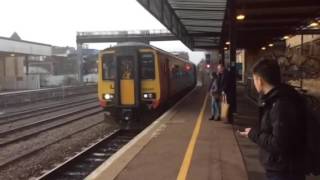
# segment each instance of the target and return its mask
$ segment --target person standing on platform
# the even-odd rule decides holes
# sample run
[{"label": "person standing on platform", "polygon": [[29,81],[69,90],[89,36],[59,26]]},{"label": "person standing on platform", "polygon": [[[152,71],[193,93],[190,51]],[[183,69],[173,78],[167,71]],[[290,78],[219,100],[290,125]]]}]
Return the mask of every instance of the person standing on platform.
[{"label": "person standing on platform", "polygon": [[259,100],[259,105],[260,113],[258,126],[255,128],[246,128],[244,132],[239,132],[242,136],[247,137],[259,146],[260,152],[260,160],[266,171],[267,180],[305,180],[304,170],[305,128],[303,105],[302,97],[293,87],[281,83],[281,79],[280,68],[276,60],[269,59],[265,59],[257,62],[253,67],[253,76],[255,88],[261,96]]},{"label": "person standing on platform", "polygon": [[[233,114],[232,116],[233,110],[232,98],[231,89],[231,83],[230,74],[223,64],[219,64],[217,67],[218,75],[218,91],[221,100],[222,96],[226,96],[226,99],[228,103],[230,106],[228,113],[228,123],[233,123]],[[220,111],[221,113],[221,108]]]},{"label": "person standing on platform", "polygon": [[209,119],[209,120],[213,120],[218,121],[220,117],[220,112],[219,101],[220,95],[218,91],[218,77],[216,73],[217,72],[212,72],[211,77],[211,82],[209,86],[209,91],[211,98],[211,109],[212,115]]}]

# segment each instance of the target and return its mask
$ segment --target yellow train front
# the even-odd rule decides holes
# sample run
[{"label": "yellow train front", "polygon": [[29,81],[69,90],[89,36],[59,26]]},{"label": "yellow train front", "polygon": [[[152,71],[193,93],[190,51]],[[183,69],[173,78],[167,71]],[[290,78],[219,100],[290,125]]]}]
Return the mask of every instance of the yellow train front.
[{"label": "yellow train front", "polygon": [[123,43],[101,51],[98,62],[99,81],[98,82],[98,93],[100,104],[103,108],[118,120],[123,121],[135,121],[140,112],[144,110],[153,110],[159,108],[169,100],[182,93],[186,92],[194,87],[196,83],[196,69],[194,64],[149,45],[141,43]]}]

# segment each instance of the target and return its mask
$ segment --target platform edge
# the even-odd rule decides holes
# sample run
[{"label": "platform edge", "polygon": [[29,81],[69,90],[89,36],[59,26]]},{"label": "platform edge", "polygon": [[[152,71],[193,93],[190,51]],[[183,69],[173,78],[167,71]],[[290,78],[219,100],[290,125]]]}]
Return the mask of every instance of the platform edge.
[{"label": "platform edge", "polygon": [[153,136],[161,126],[166,123],[175,115],[177,111],[177,107],[191,95],[198,87],[196,87],[192,90],[180,100],[171,108],[167,112],[162,115],[156,120],[148,127],[144,130],[131,141],[122,148],[101,165],[94,171],[85,178],[85,180],[105,180],[106,178],[110,179],[114,179],[141,150],[144,146],[148,144],[153,137]]}]

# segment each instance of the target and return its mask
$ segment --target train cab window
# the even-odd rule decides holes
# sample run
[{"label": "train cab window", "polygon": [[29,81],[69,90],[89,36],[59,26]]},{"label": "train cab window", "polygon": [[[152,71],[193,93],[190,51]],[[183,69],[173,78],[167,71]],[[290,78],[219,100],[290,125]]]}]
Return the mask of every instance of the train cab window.
[{"label": "train cab window", "polygon": [[131,56],[120,56],[122,57],[118,57],[118,58],[120,65],[120,73],[121,73],[120,75],[121,79],[133,79],[134,77],[134,64],[133,57]]},{"label": "train cab window", "polygon": [[114,56],[113,54],[105,54],[105,56],[104,54],[102,58],[103,78],[105,80],[114,80],[115,78],[116,72],[116,68]]},{"label": "train cab window", "polygon": [[151,53],[143,53],[140,55],[141,69],[141,78],[144,79],[155,79],[155,70],[154,55]]}]

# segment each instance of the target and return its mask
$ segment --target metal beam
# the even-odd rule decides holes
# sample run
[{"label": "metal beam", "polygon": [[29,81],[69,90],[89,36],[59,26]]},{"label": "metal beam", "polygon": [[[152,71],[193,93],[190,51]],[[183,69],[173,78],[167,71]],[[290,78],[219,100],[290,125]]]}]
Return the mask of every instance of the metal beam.
[{"label": "metal beam", "polygon": [[275,26],[263,27],[258,26],[254,27],[240,27],[236,29],[241,32],[242,31],[258,31],[256,32],[263,31],[274,31],[278,30],[285,31],[295,31],[295,28],[294,27],[286,26]]},{"label": "metal beam", "polygon": [[[174,34],[188,47],[192,49],[193,48],[193,44],[191,39],[188,35],[188,33],[184,26],[170,5],[167,0],[136,0],[147,10],[156,18],[161,22],[162,22],[164,26],[168,29]],[[167,21],[162,21],[162,17],[167,17],[167,16],[171,17],[171,23],[165,22]],[[158,4],[161,4],[163,11],[157,11],[157,9],[151,7],[157,7]],[[169,12],[165,10],[163,9],[167,9]],[[165,13],[169,13],[170,14],[165,14]]]},{"label": "metal beam", "polygon": [[206,25],[197,25],[187,24],[184,26],[188,28],[189,27],[193,27],[208,28],[219,28],[220,30],[221,26],[209,25],[210,24]]},{"label": "metal beam", "polygon": [[78,70],[78,78],[80,82],[83,82],[82,65],[83,60],[82,55],[82,44],[78,43],[77,44],[77,54]]},{"label": "metal beam", "polygon": [[264,8],[284,7],[286,8],[297,7],[308,7],[316,5],[319,5],[319,0],[276,0],[272,1],[268,0],[262,1],[264,0],[254,1],[242,0],[238,0],[237,2],[237,6],[238,8],[245,7],[249,9]]},{"label": "metal beam", "polygon": [[187,17],[183,17],[179,19],[184,20],[196,20],[203,21],[204,19],[204,21],[208,20],[217,21],[223,21],[223,19],[215,18],[211,17],[201,18],[197,18]]},{"label": "metal beam", "polygon": [[[172,8],[167,0],[160,0],[163,4],[163,6],[167,6],[166,7],[169,11],[169,12],[171,16],[175,23],[176,21],[175,31],[173,26],[172,28],[171,26],[171,32],[175,32],[174,34],[188,47],[192,49],[193,47],[193,43],[192,39],[188,36],[188,33],[184,26],[181,22],[181,21],[178,17],[174,10]],[[168,24],[163,23],[165,24],[164,25],[168,28]],[[156,1],[154,0],[148,0],[151,1]],[[164,13],[163,11],[162,13]]]},{"label": "metal beam", "polygon": [[104,43],[121,42],[130,42],[128,41],[137,42],[142,42],[149,41],[147,42],[154,41],[168,41],[179,40],[174,36],[156,36],[152,37],[114,37],[116,38],[108,37],[86,37],[88,38],[82,37],[78,37],[77,39],[77,43]]},{"label": "metal beam", "polygon": [[320,29],[306,29],[297,31],[296,32],[292,34],[299,35],[303,35],[301,34],[306,35],[314,35],[318,34],[319,36],[320,32]]},{"label": "metal beam", "polygon": [[219,32],[204,32],[200,33],[190,33],[188,34],[192,37],[220,37],[221,35],[221,33]]},{"label": "metal beam", "polygon": [[305,7],[302,6],[298,7],[275,7],[269,8],[263,7],[263,8],[245,9],[240,9],[236,11],[244,13],[248,16],[253,15],[287,15],[289,14],[294,15],[298,12],[305,12],[306,14],[310,14],[310,12],[314,12],[318,11],[320,7],[318,6],[311,6]]},{"label": "metal beam", "polygon": [[83,44],[84,43],[89,43],[118,42],[126,42],[131,41],[142,42],[159,41],[163,41],[178,40],[176,36],[171,33],[168,30],[162,29],[158,30],[151,30],[153,31],[146,30],[124,31],[104,31],[82,32],[78,32],[77,35],[76,39],[77,43]]},{"label": "metal beam", "polygon": [[189,11],[193,12],[192,11],[196,12],[203,11],[208,11],[219,12],[223,12],[226,10],[222,9],[218,8],[220,9],[203,8],[175,8],[175,10],[180,11]]},{"label": "metal beam", "polygon": [[205,46],[201,45],[199,46],[195,46],[194,49],[198,49],[207,50],[218,49],[216,50],[220,49],[220,46]]},{"label": "metal beam", "polygon": [[309,18],[308,17],[310,16],[310,12],[296,12],[294,13],[289,13],[279,14],[275,13],[271,14],[246,14],[246,20],[256,20],[273,19],[290,19],[294,18],[302,20],[301,19]]},{"label": "metal beam", "polygon": [[298,22],[289,22],[287,23],[270,23],[254,24],[245,24],[237,23],[238,28],[242,29],[245,28],[249,29],[251,28],[255,28],[264,29],[264,28],[268,30],[268,29],[272,29],[277,28],[277,29],[281,28],[286,29],[290,28],[295,29],[300,26],[300,23]]},{"label": "metal beam", "polygon": [[230,0],[228,5],[229,25],[229,29],[230,47],[230,77],[232,78],[228,79],[231,81],[230,95],[230,108],[231,112],[229,112],[230,114],[228,118],[229,122],[233,122],[233,115],[237,110],[237,98],[236,87],[237,89],[236,82],[236,78],[237,80],[236,73],[236,52],[237,46],[236,48],[237,42],[237,38],[236,34],[237,24],[235,23],[236,11],[235,13],[236,8],[235,4],[235,0]]},{"label": "metal beam", "polygon": [[248,19],[242,22],[238,22],[238,24],[269,24],[276,23],[280,24],[287,23],[296,23],[301,21],[301,18],[271,18],[267,19]]}]

